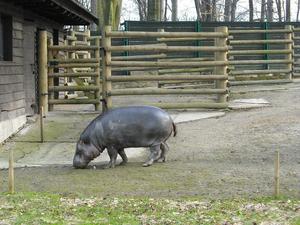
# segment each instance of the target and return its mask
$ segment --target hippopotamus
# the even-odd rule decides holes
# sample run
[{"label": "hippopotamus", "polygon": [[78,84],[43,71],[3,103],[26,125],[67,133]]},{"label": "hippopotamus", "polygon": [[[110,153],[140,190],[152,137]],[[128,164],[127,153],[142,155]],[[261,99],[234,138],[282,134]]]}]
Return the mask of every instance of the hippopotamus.
[{"label": "hippopotamus", "polygon": [[176,135],[176,127],[172,119],[169,114],[160,108],[149,106],[130,106],[128,107],[122,107],[108,110],[96,117],[86,128],[81,134],[76,146],[76,150],[73,161],[73,166],[76,168],[86,168],[89,162],[99,156],[106,148],[110,159],[107,168],[114,168],[116,164],[117,154],[121,156],[122,160],[121,164],[126,164],[128,160],[124,150],[125,148],[134,147],[150,147],[150,154],[148,159],[142,166],[149,166],[158,161],[165,161],[165,152],[169,149],[166,142],[173,132],[174,136]]}]

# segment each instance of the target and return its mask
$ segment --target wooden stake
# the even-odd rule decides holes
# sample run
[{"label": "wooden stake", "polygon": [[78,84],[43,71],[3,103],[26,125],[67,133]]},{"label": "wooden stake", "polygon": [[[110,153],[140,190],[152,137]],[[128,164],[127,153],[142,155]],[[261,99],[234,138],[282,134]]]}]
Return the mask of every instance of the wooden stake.
[{"label": "wooden stake", "polygon": [[44,141],[44,119],[43,121],[44,108],[42,107],[40,107],[40,131],[41,143],[45,142]]},{"label": "wooden stake", "polygon": [[275,184],[274,193],[275,197],[278,197],[279,195],[279,176],[280,162],[279,151],[276,151],[275,156]]},{"label": "wooden stake", "polygon": [[14,166],[13,151],[11,148],[9,151],[9,178],[8,185],[9,193],[13,194],[14,192]]}]

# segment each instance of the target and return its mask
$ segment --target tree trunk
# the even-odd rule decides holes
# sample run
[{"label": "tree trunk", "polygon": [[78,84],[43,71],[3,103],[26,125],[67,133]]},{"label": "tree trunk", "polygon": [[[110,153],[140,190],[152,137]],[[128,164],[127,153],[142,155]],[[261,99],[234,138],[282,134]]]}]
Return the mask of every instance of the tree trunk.
[{"label": "tree trunk", "polygon": [[286,22],[290,22],[291,20],[291,13],[290,0],[286,0]]},{"label": "tree trunk", "polygon": [[165,1],[164,4],[164,21],[167,21],[167,17],[168,5],[168,0],[163,0]]},{"label": "tree trunk", "polygon": [[296,21],[299,22],[299,18],[300,4],[300,0],[298,0],[297,5],[297,16]]},{"label": "tree trunk", "polygon": [[97,3],[97,13],[99,21],[98,30],[101,31],[105,26],[106,25],[110,25],[112,26],[112,30],[117,30],[119,26],[120,20],[120,16],[122,4],[122,0],[109,0],[111,1],[103,0],[98,0]]},{"label": "tree trunk", "polygon": [[147,9],[148,7],[147,13],[148,11],[147,20],[150,21],[161,21],[162,17],[161,10],[161,0],[148,0],[148,5]]},{"label": "tree trunk", "polygon": [[260,21],[263,22],[265,21],[265,8],[266,4],[265,0],[261,0],[261,17]]},{"label": "tree trunk", "polygon": [[205,13],[205,21],[212,21],[212,11],[211,4],[211,0],[206,0],[204,1],[205,5],[205,9],[204,7]]},{"label": "tree trunk", "polygon": [[216,1],[218,0],[212,0],[212,21],[217,21],[216,8]]},{"label": "tree trunk", "polygon": [[225,0],[224,15],[224,21],[230,21],[230,10],[232,2],[231,0]]},{"label": "tree trunk", "polygon": [[236,14],[236,10],[237,4],[239,0],[233,0],[231,6],[231,13],[230,18],[231,16],[231,21],[234,22],[235,20]]},{"label": "tree trunk", "polygon": [[[96,0],[91,0],[91,12],[95,15],[97,15],[97,4]],[[97,29],[97,26],[94,22],[91,26],[91,30],[94,31],[98,30]]]},{"label": "tree trunk", "polygon": [[249,22],[253,22],[253,0],[249,0]]},{"label": "tree trunk", "polygon": [[277,9],[278,17],[279,22],[282,22],[282,11],[281,4],[281,0],[275,0]]},{"label": "tree trunk", "polygon": [[138,9],[140,20],[141,21],[146,21],[147,17],[147,0],[136,0],[136,2]]},{"label": "tree trunk", "polygon": [[172,21],[177,21],[178,19],[178,0],[172,0]]},{"label": "tree trunk", "polygon": [[199,20],[200,22],[201,18],[201,5],[200,0],[194,0],[195,4],[196,11],[197,15],[197,20]]},{"label": "tree trunk", "polygon": [[273,0],[267,0],[267,20],[268,22],[272,22],[273,20]]}]

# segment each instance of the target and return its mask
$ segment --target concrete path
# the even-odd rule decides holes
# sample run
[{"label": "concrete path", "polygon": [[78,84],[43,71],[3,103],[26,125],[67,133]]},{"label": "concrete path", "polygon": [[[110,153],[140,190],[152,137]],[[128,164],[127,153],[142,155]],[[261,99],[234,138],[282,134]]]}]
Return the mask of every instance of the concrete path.
[{"label": "concrete path", "polygon": [[[52,165],[71,165],[75,149],[77,137],[86,126],[96,115],[95,113],[80,112],[68,114],[63,112],[51,112],[45,121],[46,139],[45,143],[39,143],[39,128],[38,123],[34,123],[24,129],[0,148],[0,169],[8,168],[8,150],[13,148],[16,153],[15,164],[16,167],[30,167]],[[190,111],[188,112],[180,112],[172,113],[171,115],[175,123],[186,123],[194,121],[225,116],[225,112],[219,111],[205,111],[201,112],[197,111]],[[230,109],[245,109],[249,108],[270,106],[270,103],[263,99],[239,99],[230,103]],[[126,153],[131,161],[136,161],[141,162],[147,158],[149,152],[144,148],[137,148],[133,149],[126,149]],[[109,158],[106,151],[92,163],[105,163],[109,161]]]}]

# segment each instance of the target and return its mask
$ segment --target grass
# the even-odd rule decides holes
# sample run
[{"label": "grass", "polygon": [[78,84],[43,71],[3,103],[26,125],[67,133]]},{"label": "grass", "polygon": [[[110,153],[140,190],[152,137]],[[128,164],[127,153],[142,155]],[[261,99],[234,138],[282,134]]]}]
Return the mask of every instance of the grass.
[{"label": "grass", "polygon": [[269,198],[247,199],[207,200],[192,198],[179,198],[175,199],[153,198],[109,198],[81,197],[75,196],[44,193],[25,193],[9,194],[0,194],[0,218],[1,224],[131,224],[219,224],[259,224],[264,222],[264,224],[285,224],[300,225],[300,201],[295,199],[280,198],[280,199]]}]

